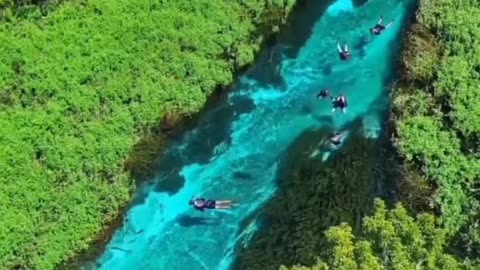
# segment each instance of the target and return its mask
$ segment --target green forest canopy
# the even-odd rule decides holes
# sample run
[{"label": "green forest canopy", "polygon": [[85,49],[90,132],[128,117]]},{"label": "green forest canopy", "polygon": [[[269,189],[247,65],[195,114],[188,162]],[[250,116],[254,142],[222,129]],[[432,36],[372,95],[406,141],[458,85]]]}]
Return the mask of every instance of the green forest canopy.
[{"label": "green forest canopy", "polygon": [[[294,1],[236,0],[107,0],[85,1],[79,0],[66,2],[55,7],[45,16],[45,9],[27,5],[15,10],[5,9],[0,27],[0,141],[0,240],[0,269],[51,269],[86,247],[91,240],[130,198],[134,181],[123,171],[123,162],[144,128],[156,122],[168,111],[183,115],[196,112],[216,86],[231,83],[234,68],[250,62],[261,41],[256,31],[262,24],[262,17],[265,13],[286,15]],[[2,1],[5,8],[12,1]]]},{"label": "green forest canopy", "polygon": [[[480,1],[468,0],[427,1],[420,1],[420,8],[417,16],[419,21],[409,42],[405,60],[410,87],[402,87],[396,91],[394,99],[395,114],[399,137],[397,141],[400,150],[409,164],[413,164],[426,180],[410,179],[414,186],[420,183],[435,183],[436,189],[432,195],[436,205],[440,208],[446,226],[452,234],[459,231],[468,232],[471,241],[480,249],[480,194],[478,190],[480,183],[480,49],[478,42],[480,35]],[[414,193],[417,188],[408,191]]]},{"label": "green forest canopy", "polygon": [[326,232],[326,237],[330,244],[328,256],[320,259],[317,265],[311,267],[295,266],[291,268],[281,267],[280,270],[381,270],[385,269],[398,270],[449,270],[474,269],[468,265],[461,263],[444,251],[447,239],[447,230],[441,227],[435,217],[430,214],[422,214],[414,218],[407,213],[406,209],[399,204],[392,210],[387,210],[383,201],[375,200],[375,215],[364,218],[362,228],[361,237],[355,237],[350,226],[344,223],[338,226],[330,227]]}]

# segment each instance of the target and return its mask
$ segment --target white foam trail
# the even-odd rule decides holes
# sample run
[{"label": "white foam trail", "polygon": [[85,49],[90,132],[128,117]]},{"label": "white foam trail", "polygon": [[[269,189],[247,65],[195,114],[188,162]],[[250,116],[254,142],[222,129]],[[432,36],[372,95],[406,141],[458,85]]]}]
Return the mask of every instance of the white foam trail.
[{"label": "white foam trail", "polygon": [[327,12],[331,15],[337,16],[338,15],[342,12],[353,12],[354,8],[354,6],[352,0],[339,0],[337,1],[327,9]]}]

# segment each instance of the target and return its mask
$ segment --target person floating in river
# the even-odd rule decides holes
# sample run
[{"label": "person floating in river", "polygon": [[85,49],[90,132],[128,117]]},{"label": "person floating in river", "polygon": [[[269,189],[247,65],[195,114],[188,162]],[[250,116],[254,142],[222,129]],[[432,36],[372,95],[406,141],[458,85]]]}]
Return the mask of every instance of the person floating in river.
[{"label": "person floating in river", "polygon": [[372,28],[370,29],[371,33],[375,34],[376,35],[380,35],[382,32],[383,31],[390,27],[393,23],[393,20],[386,25],[385,26],[381,23],[383,23],[383,18],[381,15],[380,18],[376,25]]},{"label": "person floating in river", "polygon": [[317,98],[320,99],[329,98],[330,96],[331,98],[330,93],[328,89],[324,89],[322,90],[317,94]]},{"label": "person floating in river", "polygon": [[342,141],[341,134],[338,132],[333,133],[330,137],[330,141],[333,145],[337,146],[341,144],[341,139]]},{"label": "person floating in river", "polygon": [[349,60],[351,58],[351,54],[348,49],[348,45],[346,44],[345,43],[343,50],[339,41],[337,44],[338,52],[339,50],[339,55],[340,59],[344,61],[345,60]]},{"label": "person floating in river", "polygon": [[232,201],[230,200],[213,200],[202,198],[198,198],[194,197],[189,201],[189,205],[193,205],[193,206],[196,210],[203,211],[206,209],[228,209],[232,207]]},{"label": "person floating in river", "polygon": [[346,97],[344,95],[340,94],[337,98],[333,99],[332,100],[333,105],[332,112],[333,112],[338,109],[341,109],[343,113],[346,113],[346,109],[348,105]]}]

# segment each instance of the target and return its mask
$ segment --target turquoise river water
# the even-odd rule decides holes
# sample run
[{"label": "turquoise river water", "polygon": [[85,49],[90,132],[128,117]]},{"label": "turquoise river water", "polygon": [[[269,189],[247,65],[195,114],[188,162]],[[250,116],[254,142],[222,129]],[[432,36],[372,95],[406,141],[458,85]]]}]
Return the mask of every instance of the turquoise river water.
[{"label": "turquoise river water", "polygon": [[[321,127],[342,131],[347,140],[349,132],[348,127],[355,119],[362,119],[364,136],[376,137],[380,134],[389,103],[389,87],[395,67],[401,33],[404,23],[413,10],[415,0],[370,0],[357,7],[349,0],[337,0],[314,20],[309,38],[289,56],[287,46],[275,45],[276,49],[281,58],[275,71],[271,71],[280,82],[273,82],[272,76],[262,75],[262,63],[255,63],[254,70],[240,78],[234,89],[223,103],[211,109],[201,118],[198,126],[184,134],[170,146],[164,154],[156,178],[140,187],[134,202],[127,212],[123,227],[117,231],[103,253],[94,264],[93,268],[101,270],[168,270],[221,270],[230,269],[235,258],[235,245],[249,237],[258,227],[254,220],[246,227],[240,226],[243,220],[261,207],[275,192],[278,163],[288,146],[304,131]],[[187,202],[195,194],[215,199],[234,198],[240,203],[233,209],[201,212],[192,209]],[[331,101],[315,99],[315,94],[323,87],[328,87],[333,95],[344,94],[349,102],[347,113],[331,113]],[[380,15],[384,15],[386,22],[395,19],[394,25],[379,36],[372,35],[369,30],[377,21]],[[340,61],[336,46],[337,40],[348,42],[353,58],[349,61]],[[320,158],[328,158],[329,152],[317,152]],[[314,10],[315,4],[308,7]]]}]

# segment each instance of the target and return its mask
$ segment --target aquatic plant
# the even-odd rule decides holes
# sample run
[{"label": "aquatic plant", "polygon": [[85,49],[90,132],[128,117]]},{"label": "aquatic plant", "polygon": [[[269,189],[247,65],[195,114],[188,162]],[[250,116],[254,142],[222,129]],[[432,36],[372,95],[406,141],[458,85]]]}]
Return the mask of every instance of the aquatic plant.
[{"label": "aquatic plant", "polygon": [[283,162],[278,174],[279,190],[259,215],[263,221],[263,228],[254,235],[250,243],[239,251],[238,259],[236,265],[237,269],[278,269],[281,264],[289,265],[300,264],[312,265],[315,261],[315,257],[322,252],[326,246],[326,239],[323,233],[329,226],[337,225],[343,222],[354,224],[354,228],[359,228],[361,219],[370,210],[376,189],[377,142],[364,138],[360,135],[356,135],[328,160],[324,163],[318,158],[311,158],[312,145],[317,145],[322,136],[329,136],[323,131],[311,131],[303,134],[290,146],[287,157]]}]

